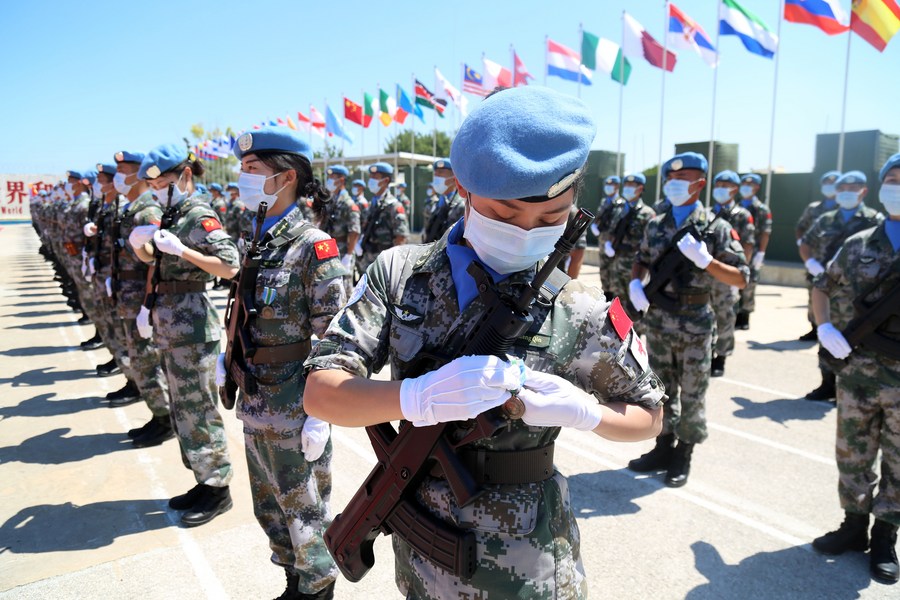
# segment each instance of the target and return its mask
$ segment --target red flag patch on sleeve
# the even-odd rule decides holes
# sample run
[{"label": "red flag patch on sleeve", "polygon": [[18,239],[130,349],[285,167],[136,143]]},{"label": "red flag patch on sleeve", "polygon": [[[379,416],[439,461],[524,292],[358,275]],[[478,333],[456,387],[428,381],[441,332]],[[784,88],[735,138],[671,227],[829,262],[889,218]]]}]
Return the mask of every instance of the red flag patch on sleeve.
[{"label": "red flag patch on sleeve", "polygon": [[227,209],[227,207],[225,206],[220,206],[217,210],[222,213],[225,213]]},{"label": "red flag patch on sleeve", "polygon": [[339,256],[337,244],[335,239],[331,238],[331,239],[321,241],[314,244],[315,251],[317,259],[322,260]]},{"label": "red flag patch on sleeve", "polygon": [[358,205],[354,204],[351,207],[351,212],[360,212]]},{"label": "red flag patch on sleeve", "polygon": [[731,230],[731,236],[734,240],[739,241],[740,241],[740,237],[737,231],[733,228]]},{"label": "red flag patch on sleeve", "polygon": [[152,220],[154,221],[149,221],[148,224],[151,225],[157,226],[157,227],[161,225],[161,221],[159,220]]},{"label": "red flag patch on sleeve", "polygon": [[205,218],[200,221],[201,226],[203,227],[206,232],[209,232],[223,228],[220,223],[217,219],[211,217],[209,218]]},{"label": "red flag patch on sleeve", "polygon": [[618,336],[624,341],[633,324],[632,320],[628,317],[618,297],[615,297],[608,311],[609,318]]},{"label": "red flag patch on sleeve", "polygon": [[403,205],[401,204],[397,206],[397,214],[405,214],[405,209]]}]

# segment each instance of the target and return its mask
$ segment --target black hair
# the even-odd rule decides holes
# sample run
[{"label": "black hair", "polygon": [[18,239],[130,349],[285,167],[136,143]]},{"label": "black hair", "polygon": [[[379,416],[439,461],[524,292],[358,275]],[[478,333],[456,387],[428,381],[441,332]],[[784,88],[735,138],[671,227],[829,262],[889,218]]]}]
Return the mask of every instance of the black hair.
[{"label": "black hair", "polygon": [[294,170],[297,175],[297,184],[295,200],[305,197],[313,199],[312,210],[318,217],[324,213],[327,203],[330,201],[331,195],[319,179],[315,178],[310,161],[303,155],[273,151],[260,151],[253,154],[276,174],[288,170]]},{"label": "black hair", "polygon": [[189,159],[174,167],[165,173],[173,173],[180,177],[186,167],[191,167],[193,178],[198,179],[205,173],[205,168],[201,160],[192,156]]}]

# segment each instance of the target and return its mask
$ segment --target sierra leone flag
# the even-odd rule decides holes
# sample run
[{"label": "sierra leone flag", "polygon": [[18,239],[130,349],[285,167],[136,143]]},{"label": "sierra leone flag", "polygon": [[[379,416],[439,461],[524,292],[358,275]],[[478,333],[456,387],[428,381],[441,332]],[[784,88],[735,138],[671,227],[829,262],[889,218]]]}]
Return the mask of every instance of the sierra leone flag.
[{"label": "sierra leone flag", "polygon": [[768,58],[772,58],[777,49],[778,38],[766,25],[763,21],[742,6],[736,0],[721,0],[719,9],[720,27],[720,35],[735,35],[739,37],[746,49],[752,53]]}]

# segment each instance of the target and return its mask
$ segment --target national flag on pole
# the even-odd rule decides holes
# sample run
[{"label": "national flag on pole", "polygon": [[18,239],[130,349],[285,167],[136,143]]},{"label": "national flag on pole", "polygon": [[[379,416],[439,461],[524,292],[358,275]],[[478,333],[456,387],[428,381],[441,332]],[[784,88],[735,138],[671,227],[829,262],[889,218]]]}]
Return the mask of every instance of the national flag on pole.
[{"label": "national flag on pole", "polygon": [[503,87],[507,88],[512,87],[512,74],[510,70],[497,63],[485,58],[482,59],[484,69],[483,88],[489,93],[493,91],[496,87]]},{"label": "national flag on pole", "polygon": [[398,112],[402,111],[407,114],[415,114],[424,124],[424,115],[422,112],[421,107],[412,102],[404,90],[398,84],[397,88],[398,104]]},{"label": "national flag on pole", "polygon": [[766,25],[763,21],[742,6],[735,0],[720,0],[719,11],[719,34],[724,35],[737,35],[746,49],[752,53],[768,58],[772,58],[777,50],[778,38]]},{"label": "national flag on pole", "polygon": [[363,125],[363,111],[362,106],[345,97],[344,98],[344,114],[346,119],[361,126]]},{"label": "national flag on pole", "polygon": [[513,60],[514,64],[513,75],[513,87],[516,87],[528,85],[528,79],[535,79],[528,71],[524,64],[515,51],[513,51]]},{"label": "national flag on pole", "polygon": [[379,89],[379,100],[380,113],[379,117],[382,124],[386,127],[390,126],[393,121],[393,118],[396,111],[396,102],[389,94],[382,89]]},{"label": "national flag on pole", "polygon": [[308,132],[312,131],[311,123],[310,119],[301,112],[298,111],[297,115],[298,119],[298,128],[303,131]]},{"label": "national flag on pole", "polygon": [[325,137],[325,130],[326,124],[323,115],[312,105],[310,105],[310,124],[312,128],[312,132],[323,138]]},{"label": "national flag on pole", "polygon": [[370,125],[374,117],[374,100],[372,96],[368,93],[364,93],[363,112],[363,127],[367,129]]},{"label": "national flag on pole", "polygon": [[830,36],[846,32],[849,28],[849,18],[842,8],[838,0],[785,0],[784,11],[784,19],[790,22],[814,25]]},{"label": "national flag on pole", "polygon": [[444,112],[446,109],[446,101],[436,98],[432,92],[417,79],[415,81],[415,90],[416,104],[436,111],[442,118]]},{"label": "national flag on pole", "polygon": [[547,38],[547,75],[559,77],[568,81],[579,82],[584,85],[591,85],[592,73],[587,67],[581,64],[581,57],[579,53],[565,46]]},{"label": "national flag on pole", "polygon": [[882,53],[890,40],[900,29],[900,7],[895,0],[853,0],[850,28]]},{"label": "national flag on pole", "polygon": [[609,40],[587,32],[583,32],[581,62],[584,67],[610,75],[611,79],[624,85],[627,84],[631,71],[631,63],[625,58],[619,45]]},{"label": "national flag on pole", "polygon": [[344,129],[341,123],[330,107],[326,103],[326,113],[325,118],[327,134],[341,138],[352,144],[353,143],[353,139]]},{"label": "national flag on pole", "polygon": [[669,18],[667,46],[676,49],[695,50],[710,67],[716,67],[718,60],[718,54],[710,38],[699,24],[684,13],[673,3],[669,3]]},{"label": "national flag on pole", "polygon": [[288,116],[287,115],[286,120],[287,126],[293,130],[298,130],[297,126],[292,119]]},{"label": "national flag on pole", "polygon": [[625,57],[643,58],[652,65],[670,72],[674,70],[676,62],[676,54],[666,48],[652,37],[643,27],[643,26],[627,13],[623,13],[624,25],[623,50]]},{"label": "national flag on pole", "polygon": [[435,97],[451,101],[459,110],[464,118],[467,114],[468,99],[463,96],[461,92],[448,81],[437,68],[435,68],[436,88]]},{"label": "national flag on pole", "polygon": [[463,81],[463,91],[469,93],[481,96],[486,96],[488,92],[484,88],[482,75],[466,64],[464,64]]}]

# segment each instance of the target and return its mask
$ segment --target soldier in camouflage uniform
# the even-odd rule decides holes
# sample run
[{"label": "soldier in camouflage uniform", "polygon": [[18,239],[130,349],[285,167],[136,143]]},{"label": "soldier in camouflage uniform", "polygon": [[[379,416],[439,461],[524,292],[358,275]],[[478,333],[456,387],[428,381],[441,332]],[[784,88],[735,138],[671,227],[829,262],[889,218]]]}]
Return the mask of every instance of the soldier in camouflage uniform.
[{"label": "soldier in camouflage uniform", "polygon": [[407,190],[407,184],[403,182],[400,182],[395,185],[396,196],[404,208],[407,214],[410,214],[411,206],[411,201],[409,197],[406,192]]},{"label": "soldier in camouflage uniform", "polygon": [[[610,306],[596,286],[588,287],[558,272],[564,286],[548,308],[539,308],[533,334],[519,339],[509,352],[518,358],[511,363],[487,356],[463,356],[423,375],[414,363],[421,352],[442,355],[450,332],[469,333],[486,308],[467,269],[474,261],[488,270],[500,291],[516,295],[535,275],[535,262],[548,254],[564,229],[595,131],[588,109],[581,101],[535,85],[504,90],[487,97],[461,126],[450,151],[461,194],[467,198],[465,221],[458,223],[436,243],[404,246],[386,251],[371,265],[307,362],[308,372],[306,406],[308,413],[343,426],[364,426],[403,418],[416,426],[468,419],[503,403],[516,388],[525,408],[522,420],[511,419],[497,434],[460,450],[462,459],[478,454],[499,468],[490,482],[475,476],[485,492],[468,506],[458,506],[445,478],[426,475],[415,494],[421,508],[453,527],[463,526],[475,535],[477,568],[471,578],[446,572],[394,534],[396,583],[405,597],[426,600],[457,598],[585,599],[588,585],[581,562],[579,534],[564,476],[553,470],[551,446],[564,425],[620,440],[646,438],[658,430],[663,387],[647,366],[646,355],[619,303]],[[525,451],[543,448],[541,474],[533,473],[513,484],[504,465],[519,464]],[[389,361],[392,382],[368,380]],[[503,220],[496,211],[516,214]]]},{"label": "soldier in camouflage uniform", "polygon": [[[813,224],[803,237],[799,252],[810,275],[815,277],[823,273],[827,264],[833,258],[841,244],[853,234],[880,224],[884,218],[882,214],[864,204],[864,199],[867,192],[865,174],[859,171],[851,171],[842,175],[836,182],[837,193],[836,198],[838,209],[824,213]],[[807,394],[806,398],[812,400],[829,400],[835,398],[836,392],[835,374],[826,362],[820,360],[819,365],[822,376],[822,384]],[[853,315],[853,307],[846,303],[834,301],[830,308],[831,321],[839,328],[846,327]]]},{"label": "soldier in camouflage uniform", "polygon": [[[755,228],[752,215],[743,206],[735,203],[740,183],[739,175],[733,171],[727,170],[719,173],[715,176],[712,194],[716,204],[712,207],[713,216],[729,223],[738,235],[748,264],[752,258],[755,241]],[[713,356],[711,366],[711,377],[724,376],[726,358],[733,353],[735,342],[734,333],[737,314],[736,309],[740,298],[738,288],[715,280],[711,288],[711,302],[716,318],[716,327],[713,340]]]},{"label": "soldier in camouflage uniform", "polygon": [[[873,578],[886,584],[900,581],[900,567],[895,549],[900,518],[900,316],[896,312],[875,329],[885,346],[877,350],[864,342],[856,348],[851,347],[830,314],[830,305],[852,303],[855,298],[863,297],[866,304],[871,305],[900,286],[900,154],[895,154],[882,166],[880,198],[890,219],[848,238],[826,269],[816,280],[813,301],[820,343],[832,356],[848,361],[837,377],[837,428],[836,457],[839,470],[839,499],[846,516],[838,529],[814,540],[813,548],[826,555],[840,554],[848,550],[870,551],[870,570]],[[875,518],[870,541],[868,531],[870,512]],[[874,467],[881,451],[880,476]],[[838,190],[844,189],[839,180]]]},{"label": "soldier in camouflage uniform", "polygon": [[393,174],[393,166],[379,161],[368,168],[369,178],[367,185],[373,195],[361,236],[356,248],[358,272],[363,273],[381,252],[397,245],[405,244],[410,233],[405,208],[388,190]]},{"label": "soldier in camouflage uniform", "polygon": [[[321,537],[330,520],[331,462],[330,424],[305,414],[303,403],[304,381],[301,367],[309,352],[311,335],[323,336],[330,321],[346,300],[343,278],[349,271],[341,264],[338,243],[304,219],[295,202],[300,196],[316,198],[315,206],[331,211],[338,199],[355,206],[342,186],[327,192],[312,175],[310,147],[300,136],[283,128],[272,127],[243,134],[235,143],[234,154],[242,163],[242,196],[250,211],[255,212],[266,195],[270,203],[262,229],[261,267],[256,277],[254,299],[260,316],[251,322],[246,333],[256,348],[253,360],[232,364],[258,381],[258,392],[252,395],[241,392],[236,411],[243,424],[247,460],[256,518],[269,538],[273,562],[286,570],[287,587],[278,600],[332,599],[337,569]],[[225,382],[224,353],[216,376],[222,386]],[[340,174],[342,167],[331,167],[329,175]]]},{"label": "soldier in camouflage uniform", "polygon": [[[92,199],[89,192],[96,177],[96,171],[92,170],[82,171],[68,171],[67,190],[72,199],[59,214],[58,221],[60,231],[62,235],[62,248],[64,252],[64,265],[71,280],[84,316],[78,323],[88,323],[93,320],[96,310],[89,284],[85,279],[87,268],[87,257],[85,245],[84,225],[87,223]],[[98,329],[95,337],[101,337]]]},{"label": "soldier in camouflage uniform", "polygon": [[439,194],[437,201],[433,205],[429,216],[428,223],[423,232],[423,242],[433,242],[441,238],[445,232],[463,216],[465,209],[465,203],[458,193],[456,180],[453,174],[452,163],[448,158],[441,158],[433,163],[433,179],[431,187]]},{"label": "soldier in camouflage uniform", "polygon": [[[821,214],[837,209],[835,198],[836,192],[836,182],[842,173],[838,171],[829,171],[822,175],[820,182],[820,187],[823,199],[809,204],[804,210],[795,228],[797,247],[801,246],[803,237]],[[811,327],[810,331],[800,337],[799,341],[817,341],[817,335],[814,316],[812,310],[812,285],[813,277],[807,273],[807,287],[809,291],[808,317]]]},{"label": "soldier in camouflage uniform", "polygon": [[[643,203],[642,196],[646,180],[643,174],[628,174],[624,179],[621,198],[614,202],[610,217],[609,236],[601,245],[600,249],[609,262],[608,279],[603,280],[604,289],[622,299],[627,298],[628,287],[631,280],[635,256],[639,248],[643,233],[650,220],[656,216],[654,210]],[[636,324],[639,333],[644,333],[643,324]]]},{"label": "soldier in camouflage uniform", "polygon": [[770,208],[757,197],[762,181],[761,175],[751,173],[743,175],[739,190],[741,198],[741,204],[752,216],[755,229],[755,246],[753,255],[749,263],[750,269],[750,280],[746,287],[740,291],[740,300],[736,322],[736,329],[748,330],[750,314],[755,310],[755,291],[760,278],[760,274],[772,229],[772,214]]},{"label": "soldier in camouflage uniform", "polygon": [[423,203],[423,231],[427,229],[431,216],[435,210],[438,199],[438,197],[430,183],[428,184],[425,191],[425,195]]},{"label": "soldier in camouflage uniform", "polygon": [[337,241],[341,262],[347,271],[344,282],[348,294],[353,286],[354,261],[355,255],[353,251],[355,247],[361,232],[360,208],[351,198],[345,187],[346,178],[349,174],[349,170],[340,164],[327,169],[326,173],[327,177],[325,185],[331,197],[326,206],[319,222],[318,227]]},{"label": "soldier in camouflage uniform", "polygon": [[[164,207],[173,212],[173,225],[164,230],[146,226],[133,230],[129,239],[138,257],[149,263],[161,251],[159,280],[154,289],[156,300],[151,312],[145,304],[135,318],[139,334],[145,337],[153,335],[163,357],[163,365],[170,393],[170,412],[185,463],[194,473],[197,485],[185,494],[173,498],[168,502],[171,508],[185,511],[180,522],[186,526],[202,525],[233,506],[228,485],[233,474],[222,419],[217,407],[218,394],[215,385],[215,368],[221,330],[219,316],[206,291],[206,284],[215,277],[230,279],[237,273],[239,260],[236,245],[223,229],[206,196],[195,192],[193,178],[203,176],[203,166],[183,147],[169,144],[157,147],[145,156],[139,170],[139,177],[148,180]],[[152,236],[154,247],[147,244]]]},{"label": "soldier in camouflage uniform", "polygon": [[[578,239],[569,256],[564,263],[560,265],[560,269],[565,271],[570,278],[577,279],[584,259],[584,255],[587,247],[587,232],[585,231]],[[573,222],[580,212],[576,203],[573,202],[567,222],[569,223]]]},{"label": "soldier in camouflage uniform", "polygon": [[[210,204],[223,226],[226,232],[228,232],[227,222],[228,214],[228,203],[223,194],[223,187],[218,183],[211,183],[209,186],[210,200]],[[228,288],[228,283],[217,277],[212,288],[214,290],[222,290]]]},{"label": "soldier in camouflage uniform", "polygon": [[240,200],[239,193],[239,188],[235,182],[231,182],[226,185],[226,190],[229,196],[228,202],[229,202],[224,225],[228,234],[236,241],[241,238],[241,227],[243,214],[246,210],[244,203]]},{"label": "soldier in camouflage uniform", "polygon": [[144,154],[121,150],[114,155],[117,172],[113,182],[117,191],[124,195],[116,250],[111,260],[117,262],[117,269],[113,269],[109,284],[116,298],[116,315],[125,337],[128,356],[134,373],[136,387],[151,413],[151,419],[142,426],[127,431],[135,448],[158,446],[175,435],[170,416],[168,384],[163,370],[161,353],[154,341],[139,335],[136,326],[136,319],[144,300],[148,278],[148,267],[136,254],[129,241],[133,230],[142,228],[151,231],[160,226],[162,211],[147,182],[137,177]]},{"label": "soldier in camouflage uniform", "polygon": [[351,185],[351,199],[356,203],[360,210],[361,227],[365,222],[367,217],[370,204],[365,195],[365,191],[366,185],[364,181],[360,179],[355,179]]},{"label": "soldier in camouflage uniform", "polygon": [[[630,301],[636,310],[649,311],[645,317],[651,366],[663,381],[670,399],[665,408],[664,431],[651,451],[628,464],[635,472],[648,472],[666,468],[666,485],[679,488],[687,482],[694,445],[704,442],[708,435],[705,416],[705,398],[709,383],[715,314],[711,305],[712,286],[715,281],[740,288],[747,284],[749,272],[744,251],[732,226],[723,220],[713,218],[698,199],[706,183],[707,161],[702,154],[687,152],[675,156],[663,165],[662,174],[667,178],[664,191],[673,208],[651,220],[644,233],[633,270],[633,279],[629,286]],[[642,281],[651,265],[666,251],[679,252],[692,263],[691,269],[663,290],[674,300],[674,310],[651,305],[644,292]],[[700,238],[689,232],[673,246],[673,240],[683,229],[695,225]]]},{"label": "soldier in camouflage uniform", "polygon": [[[601,249],[605,247],[605,242],[610,240],[610,229],[615,203],[619,196],[619,189],[621,181],[618,176],[608,176],[604,181],[603,191],[604,195],[597,209],[594,222],[591,226],[591,231],[598,239],[598,247]],[[615,295],[609,287],[613,276],[611,268],[612,262],[611,258],[601,251],[598,256],[599,264],[599,272],[601,283],[607,298],[611,300]]]}]

